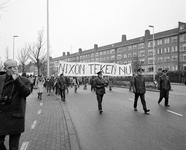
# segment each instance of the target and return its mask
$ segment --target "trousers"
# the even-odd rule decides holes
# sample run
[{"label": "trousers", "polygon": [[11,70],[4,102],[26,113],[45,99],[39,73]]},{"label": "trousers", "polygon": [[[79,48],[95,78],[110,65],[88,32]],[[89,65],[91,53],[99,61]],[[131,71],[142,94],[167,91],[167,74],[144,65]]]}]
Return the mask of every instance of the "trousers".
[{"label": "trousers", "polygon": [[[19,134],[17,134],[9,135],[9,149],[12,150],[18,150],[19,148],[19,142],[21,134],[20,132]],[[5,139],[6,135],[0,135],[0,150],[7,150],[4,144]]]},{"label": "trousers", "polygon": [[134,106],[134,108],[137,108],[137,102],[139,97],[140,97],[143,108],[144,111],[147,110],[145,98],[145,94],[143,93],[144,94],[139,93],[135,93]]},{"label": "trousers", "polygon": [[96,94],[97,96],[98,108],[100,110],[102,110],[102,106],[103,94]]},{"label": "trousers", "polygon": [[161,102],[164,97],[165,99],[165,106],[168,105],[169,101],[168,98],[169,100],[169,90],[160,90],[160,97],[158,102],[160,103]]}]

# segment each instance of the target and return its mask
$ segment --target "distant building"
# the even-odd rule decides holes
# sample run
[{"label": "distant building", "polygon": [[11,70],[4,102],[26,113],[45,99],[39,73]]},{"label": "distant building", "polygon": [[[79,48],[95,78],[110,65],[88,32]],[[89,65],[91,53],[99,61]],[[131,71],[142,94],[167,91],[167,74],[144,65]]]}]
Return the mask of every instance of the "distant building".
[{"label": "distant building", "polygon": [[[108,62],[106,63],[114,62],[120,64],[125,64],[132,63],[133,67],[141,66],[144,70],[147,75],[153,75],[153,36],[149,30],[145,30],[145,35],[140,37],[128,40],[127,39],[126,35],[122,35],[122,39],[121,42],[111,44],[99,47],[95,44],[93,49],[85,50],[84,51],[80,48],[78,52],[71,54],[68,51],[67,56],[64,51],[62,56],[54,58],[51,61],[56,69],[59,61],[76,62]],[[186,23],[178,22],[178,28],[176,28],[157,33],[154,34],[155,48],[154,46],[155,52],[155,71],[157,72],[163,69],[167,69],[171,71],[182,70],[186,70]]]}]

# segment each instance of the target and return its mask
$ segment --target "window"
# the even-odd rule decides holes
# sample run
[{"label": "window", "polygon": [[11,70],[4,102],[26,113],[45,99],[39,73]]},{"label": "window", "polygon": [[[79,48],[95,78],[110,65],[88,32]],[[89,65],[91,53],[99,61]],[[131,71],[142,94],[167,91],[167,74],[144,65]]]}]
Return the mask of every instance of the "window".
[{"label": "window", "polygon": [[108,57],[105,59],[109,61],[110,59],[110,57]]},{"label": "window", "polygon": [[[91,57],[94,57],[94,53],[93,54],[92,52]],[[80,58],[81,60],[81,55]]]},{"label": "window", "polygon": [[115,55],[112,55],[111,58],[111,60],[115,60]]},{"label": "window", "polygon": [[153,64],[153,58],[148,58],[148,64]]},{"label": "window", "polygon": [[180,57],[180,61],[186,61],[186,54],[181,54]]},{"label": "window", "polygon": [[170,48],[168,47],[166,48],[164,48],[164,53],[170,53]]},{"label": "window", "polygon": [[115,49],[111,49],[110,52],[110,54],[115,54]]},{"label": "window", "polygon": [[149,41],[148,43],[148,47],[153,47],[153,41]]},{"label": "window", "polygon": [[145,51],[139,51],[138,54],[139,57],[141,57],[145,56]]},{"label": "window", "polygon": [[162,45],[162,39],[158,40],[157,41],[157,45]]},{"label": "window", "polygon": [[133,45],[133,50],[136,50],[137,49],[137,45]]},{"label": "window", "polygon": [[172,52],[177,52],[177,46],[172,46]]},{"label": "window", "polygon": [[137,53],[133,53],[133,57],[137,57]]},{"label": "window", "polygon": [[125,61],[124,60],[124,64],[127,64],[129,62]]},{"label": "window", "polygon": [[138,43],[138,48],[141,49],[145,48],[144,47],[144,43],[140,43],[139,45]]},{"label": "window", "polygon": [[99,56],[99,52],[96,52],[95,55],[95,57],[98,57]]},{"label": "window", "polygon": [[117,53],[122,53],[124,51],[124,47],[120,47],[117,49]]},{"label": "window", "polygon": [[169,38],[165,38],[164,40],[164,44],[168,44],[169,42]]},{"label": "window", "polygon": [[186,41],[186,34],[182,34],[181,36],[180,34],[180,42],[182,42]]},{"label": "window", "polygon": [[103,52],[100,52],[100,56],[103,55]]},{"label": "window", "polygon": [[127,51],[127,47],[128,46],[124,47],[124,51]]},{"label": "window", "polygon": [[128,58],[131,58],[132,56],[132,54],[130,52],[128,55]]},{"label": "window", "polygon": [[132,46],[128,46],[128,50],[132,50]]},{"label": "window", "polygon": [[118,54],[117,57],[117,59],[122,59],[122,54]]},{"label": "window", "polygon": [[94,62],[94,59],[91,59],[91,62]]},{"label": "window", "polygon": [[177,65],[173,65],[172,67],[172,71],[174,71],[178,70],[178,66]]},{"label": "window", "polygon": [[165,68],[163,69],[170,70],[170,66],[168,65],[163,67]]},{"label": "window", "polygon": [[128,64],[133,62],[131,61],[131,59],[129,62],[128,60]]},{"label": "window", "polygon": [[163,50],[162,49],[158,49],[157,52],[158,54],[162,54],[163,52]]},{"label": "window", "polygon": [[153,72],[153,66],[148,68],[147,67],[147,72]]},{"label": "window", "polygon": [[158,63],[162,63],[163,62],[163,58],[162,57],[158,57],[157,60]]},{"label": "window", "polygon": [[107,50],[105,54],[110,54],[110,50]]},{"label": "window", "polygon": [[178,56],[177,55],[173,55],[172,57],[172,61],[177,61],[178,60]]},{"label": "window", "polygon": [[164,62],[169,62],[170,61],[170,57],[168,56],[166,57],[164,57]]},{"label": "window", "polygon": [[94,61],[99,62],[99,58],[95,58],[97,59]]},{"label": "window", "polygon": [[141,65],[145,64],[145,59],[139,59],[139,61]]},{"label": "window", "polygon": [[181,44],[180,47],[180,51],[186,51],[186,44]]},{"label": "window", "polygon": [[148,50],[148,56],[153,56],[153,50]]},{"label": "window", "polygon": [[173,43],[177,42],[177,36],[175,36],[171,38],[171,42]]},{"label": "window", "polygon": [[122,57],[127,58],[127,54],[123,54],[125,55]]}]

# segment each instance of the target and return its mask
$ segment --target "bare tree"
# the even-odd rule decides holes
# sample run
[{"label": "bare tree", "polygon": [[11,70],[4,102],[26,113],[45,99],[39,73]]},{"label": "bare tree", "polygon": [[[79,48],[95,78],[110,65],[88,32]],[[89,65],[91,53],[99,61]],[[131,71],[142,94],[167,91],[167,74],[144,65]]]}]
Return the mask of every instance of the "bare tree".
[{"label": "bare tree", "polygon": [[46,57],[47,55],[45,51],[44,45],[45,45],[44,39],[43,37],[43,33],[44,31],[43,30],[39,30],[38,32],[38,36],[37,41],[36,43],[28,46],[29,52],[29,57],[33,62],[36,66],[38,70],[38,74],[40,74],[41,68],[45,61],[46,61],[47,57]]},{"label": "bare tree", "polygon": [[25,45],[25,47],[20,50],[18,54],[18,57],[17,58],[20,64],[22,69],[21,68],[22,72],[26,72],[28,69],[26,66],[28,62],[29,58],[29,50],[27,45]]},{"label": "bare tree", "polygon": [[9,59],[9,47],[6,47],[5,52],[5,58],[6,60]]}]

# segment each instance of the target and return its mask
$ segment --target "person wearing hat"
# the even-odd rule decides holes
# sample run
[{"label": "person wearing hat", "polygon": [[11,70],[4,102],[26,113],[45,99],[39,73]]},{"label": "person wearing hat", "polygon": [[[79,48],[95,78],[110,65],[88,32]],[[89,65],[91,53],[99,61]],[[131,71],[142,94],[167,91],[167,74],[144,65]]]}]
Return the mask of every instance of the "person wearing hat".
[{"label": "person wearing hat", "polygon": [[94,81],[95,92],[97,97],[98,107],[98,109],[100,113],[101,115],[103,111],[102,109],[102,105],[103,97],[105,93],[105,87],[108,86],[108,82],[107,84],[106,80],[103,79],[103,75],[102,71],[100,71],[96,74],[98,74],[98,76]]},{"label": "person wearing hat", "polygon": [[159,105],[160,103],[161,102],[164,97],[165,99],[165,104],[164,102],[165,107],[169,107],[170,106],[169,103],[169,92],[171,88],[171,86],[169,78],[166,74],[167,74],[167,70],[162,70],[162,74],[163,73],[161,77],[160,75],[158,86],[159,91],[160,89],[160,96],[158,102]]},{"label": "person wearing hat", "polygon": [[149,114],[147,113],[151,110],[147,109],[146,105],[145,96],[146,90],[145,83],[145,79],[142,75],[142,68],[138,68],[140,69],[137,69],[137,74],[138,75],[134,76],[133,85],[133,91],[135,95],[134,102],[134,111],[137,111],[137,102],[139,97],[140,97],[143,108],[145,114]]},{"label": "person wearing hat", "polygon": [[62,72],[62,75],[61,73],[58,81],[59,92],[60,91],[61,100],[64,101],[66,100],[65,90],[66,88],[66,81],[64,76]]}]

